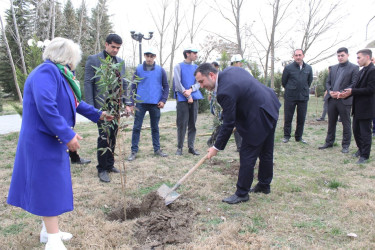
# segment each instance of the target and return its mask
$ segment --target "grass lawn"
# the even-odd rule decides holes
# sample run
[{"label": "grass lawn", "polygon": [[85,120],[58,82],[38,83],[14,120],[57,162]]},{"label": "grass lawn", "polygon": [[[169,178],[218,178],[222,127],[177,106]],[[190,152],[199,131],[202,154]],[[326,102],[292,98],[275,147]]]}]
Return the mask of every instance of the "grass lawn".
[{"label": "grass lawn", "polygon": [[[236,175],[239,163],[233,136],[227,145],[226,149],[211,161],[207,161],[177,190],[182,196],[174,203],[190,205],[195,214],[190,230],[191,236],[190,240],[180,244],[164,244],[165,249],[267,249],[271,248],[294,249],[375,249],[375,195],[374,148],[368,164],[355,165],[357,159],[350,157],[356,150],[354,138],[350,147],[350,154],[341,154],[342,127],[340,122],[337,127],[336,142],[335,147],[318,151],[318,147],[324,143],[328,123],[314,121],[320,116],[323,104],[321,99],[312,97],[309,102],[309,107],[303,138],[309,143],[305,145],[291,140],[286,144],[282,143],[283,133],[283,107],[281,107],[275,142],[274,163],[274,177],[271,187],[271,194],[250,194],[250,202],[233,205],[222,203],[221,199],[235,192]],[[111,174],[111,183],[103,183],[98,180],[96,166],[96,150],[97,128],[95,124],[79,123],[74,130],[84,137],[79,152],[81,157],[91,159],[93,163],[83,166],[71,165],[75,207],[74,211],[60,216],[60,228],[73,234],[74,238],[64,245],[69,249],[130,249],[148,245],[137,240],[133,232],[141,219],[126,220],[125,222],[107,220],[107,213],[124,202],[119,174]],[[196,148],[201,152],[201,156],[191,156],[184,147],[183,156],[175,156],[176,144],[175,112],[162,113],[160,124],[160,134],[163,151],[170,155],[166,158],[159,158],[153,155],[150,129],[143,129],[141,135],[140,150],[135,161],[126,164],[126,202],[130,204],[139,203],[143,197],[164,183],[172,185],[184,175],[203,155],[207,148],[206,142],[211,131],[212,116],[208,112],[198,115],[196,144]],[[0,136],[1,151],[0,174],[0,235],[1,249],[40,249],[44,247],[39,241],[40,223],[41,219],[20,209],[6,204],[18,137],[18,132]],[[127,152],[117,156],[117,162],[127,158],[130,152],[131,132],[128,128],[125,132],[125,140],[118,144]],[[347,237],[348,233],[355,233],[358,237]],[[126,120],[131,128],[133,118]],[[149,125],[149,120],[147,116],[143,125]],[[296,128],[293,122],[292,134]]]}]

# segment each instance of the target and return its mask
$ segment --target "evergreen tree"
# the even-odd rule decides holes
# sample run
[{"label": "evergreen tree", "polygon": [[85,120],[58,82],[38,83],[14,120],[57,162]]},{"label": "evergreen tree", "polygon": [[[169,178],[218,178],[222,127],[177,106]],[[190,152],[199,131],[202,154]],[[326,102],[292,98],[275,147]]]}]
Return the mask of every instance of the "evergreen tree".
[{"label": "evergreen tree", "polygon": [[79,42],[77,41],[78,35],[78,22],[76,17],[76,13],[72,3],[71,0],[68,0],[65,5],[64,8],[63,12],[64,20],[64,24],[62,28],[62,37],[70,39],[76,42]]}]

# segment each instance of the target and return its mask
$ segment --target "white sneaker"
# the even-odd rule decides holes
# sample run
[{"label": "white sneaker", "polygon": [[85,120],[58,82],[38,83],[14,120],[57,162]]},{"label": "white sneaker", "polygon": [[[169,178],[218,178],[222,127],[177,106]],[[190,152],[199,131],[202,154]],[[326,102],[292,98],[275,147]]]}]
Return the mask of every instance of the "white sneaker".
[{"label": "white sneaker", "polygon": [[[59,233],[58,233],[60,236],[61,240],[66,241],[70,240],[73,236],[71,233],[59,231]],[[40,233],[40,242],[43,243],[47,243],[48,241],[48,235],[47,231],[43,230]]]},{"label": "white sneaker", "polygon": [[55,233],[57,234],[48,234],[47,239],[48,237],[48,241],[45,247],[45,250],[67,250],[67,249],[64,245],[61,239],[60,233]]}]

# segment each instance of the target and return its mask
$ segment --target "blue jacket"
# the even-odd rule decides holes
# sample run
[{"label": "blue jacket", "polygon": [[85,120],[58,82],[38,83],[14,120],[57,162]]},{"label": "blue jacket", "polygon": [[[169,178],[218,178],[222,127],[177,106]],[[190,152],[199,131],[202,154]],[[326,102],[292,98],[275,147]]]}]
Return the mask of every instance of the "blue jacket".
[{"label": "blue jacket", "polygon": [[223,122],[214,147],[220,150],[224,149],[232,133],[234,126],[245,142],[250,145],[257,146],[264,142],[264,141],[272,130],[273,132],[275,121],[278,121],[279,109],[281,105],[274,91],[257,81],[252,75],[242,68],[236,67],[229,67],[218,74],[217,101],[223,109]]},{"label": "blue jacket", "polygon": [[[181,82],[182,86],[186,89],[190,88],[195,84],[196,80],[194,76],[194,73],[198,66],[194,64],[187,64],[183,62],[179,63],[180,69],[180,74]],[[192,92],[191,95],[194,101],[195,100],[203,99],[203,95],[201,93],[199,89],[196,89],[198,90]],[[180,92],[175,90],[175,93],[177,93],[177,100],[180,101],[187,101],[187,98]],[[174,86],[176,85],[175,80],[174,78]]]},{"label": "blue jacket", "polygon": [[73,93],[67,81],[55,64],[47,60],[31,72],[25,83],[24,91],[22,124],[16,153],[14,166],[10,188],[7,202],[12,205],[20,207],[33,214],[41,216],[56,216],[65,212],[73,210],[73,197],[70,170],[70,164],[67,144],[76,134],[73,129],[77,112],[83,115],[94,122],[98,122],[101,112],[81,100],[77,108],[75,106]]}]

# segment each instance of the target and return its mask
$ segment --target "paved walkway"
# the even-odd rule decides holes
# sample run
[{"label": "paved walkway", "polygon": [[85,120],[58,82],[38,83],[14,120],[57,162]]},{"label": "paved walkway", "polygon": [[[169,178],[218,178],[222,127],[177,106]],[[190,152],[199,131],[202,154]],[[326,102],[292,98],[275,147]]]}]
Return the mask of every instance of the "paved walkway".
[{"label": "paved walkway", "polygon": [[[16,132],[20,131],[22,119],[21,118],[18,114],[14,115],[8,115],[0,116],[0,134],[6,134],[12,132]],[[162,112],[175,111],[176,109],[176,104],[175,100],[171,100],[167,102],[165,106],[161,111]],[[77,123],[84,122],[89,122],[89,120],[82,116],[78,114],[77,115]]]}]

